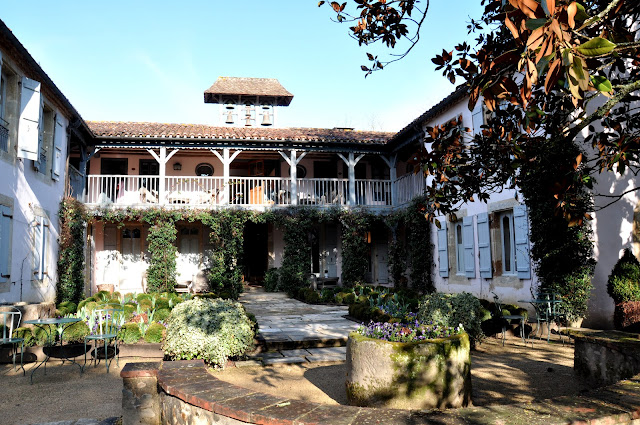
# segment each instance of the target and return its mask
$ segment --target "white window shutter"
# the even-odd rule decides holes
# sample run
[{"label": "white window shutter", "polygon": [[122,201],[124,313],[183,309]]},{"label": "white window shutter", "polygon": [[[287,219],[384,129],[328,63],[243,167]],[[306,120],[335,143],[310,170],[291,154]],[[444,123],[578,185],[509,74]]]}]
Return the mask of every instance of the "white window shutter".
[{"label": "white window shutter", "polygon": [[54,137],[54,147],[52,157],[52,179],[58,181],[60,177],[61,171],[63,167],[63,159],[64,157],[62,153],[66,144],[66,134],[64,126],[57,114],[55,118]]},{"label": "white window shutter", "polygon": [[443,219],[442,223],[442,227],[437,231],[438,247],[439,273],[441,277],[448,277],[449,272],[448,257],[448,251],[447,228],[447,224]]},{"label": "white window shutter", "polygon": [[18,157],[38,161],[40,150],[39,141],[40,131],[40,117],[42,100],[41,99],[41,86],[39,82],[23,77],[22,79],[20,103],[20,115],[18,137]]},{"label": "white window shutter", "polygon": [[5,206],[0,206],[0,282],[7,282],[10,278],[10,260],[9,262],[11,243],[11,228],[12,216],[10,208]]},{"label": "white window shutter", "polygon": [[46,272],[46,256],[47,252],[46,249],[47,245],[49,224],[47,219],[43,217],[37,216],[34,225],[34,249],[33,253],[34,257],[34,264],[33,275],[36,280],[42,280]]},{"label": "white window shutter", "polygon": [[513,210],[516,254],[516,269],[519,279],[531,279],[531,273],[529,247],[529,242],[528,219],[527,210],[525,205],[516,205]]},{"label": "white window shutter", "polygon": [[479,265],[480,277],[485,278],[492,278],[491,246],[490,245],[490,231],[488,213],[481,213],[477,215],[478,252],[479,250]]},{"label": "white window shutter", "polygon": [[476,278],[475,267],[475,245],[474,236],[473,217],[463,217],[463,235],[464,257],[465,274],[467,278]]}]

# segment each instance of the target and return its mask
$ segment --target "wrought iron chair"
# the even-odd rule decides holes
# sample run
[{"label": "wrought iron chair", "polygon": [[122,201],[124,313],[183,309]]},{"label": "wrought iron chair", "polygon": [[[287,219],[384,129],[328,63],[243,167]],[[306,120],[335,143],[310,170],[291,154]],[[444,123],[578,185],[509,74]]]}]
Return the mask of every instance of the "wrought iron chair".
[{"label": "wrought iron chair", "polygon": [[[104,357],[107,373],[108,373],[110,364],[114,359],[109,360],[109,355],[110,341],[114,340],[113,356],[116,360],[117,365],[119,365],[119,354],[117,340],[117,335],[124,317],[124,311],[121,309],[101,309],[94,310],[95,322],[92,327],[92,333],[86,336],[84,341],[85,349],[85,358],[82,372],[87,364],[87,341],[95,341],[95,347],[91,350],[92,352],[94,367],[97,367],[98,360]],[[98,347],[97,341],[103,340],[103,347]],[[99,348],[104,348],[101,355]]]},{"label": "wrought iron chair", "polygon": [[11,345],[14,371],[16,369],[16,357],[18,344],[20,344],[20,366],[23,371],[23,375],[26,373],[23,365],[24,343],[24,338],[13,336],[14,330],[20,327],[22,316],[22,312],[16,307],[9,307],[11,311],[4,311],[0,312],[3,317],[3,328],[2,339],[0,339],[0,345]]},{"label": "wrought iron chair", "polygon": [[512,320],[516,320],[520,321],[520,329],[521,337],[526,347],[527,343],[525,337],[525,325],[527,317],[525,315],[505,314],[503,312],[503,306],[497,294],[493,291],[493,297],[495,305],[497,310],[498,316],[501,320],[502,330],[502,344],[504,347],[506,336],[506,330],[507,324],[510,324]]}]

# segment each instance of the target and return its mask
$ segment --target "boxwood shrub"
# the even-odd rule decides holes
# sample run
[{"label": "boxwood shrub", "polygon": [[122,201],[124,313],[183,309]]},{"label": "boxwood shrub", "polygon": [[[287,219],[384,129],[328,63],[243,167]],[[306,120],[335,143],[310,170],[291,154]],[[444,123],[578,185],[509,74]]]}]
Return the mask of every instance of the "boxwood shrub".
[{"label": "boxwood shrub", "polygon": [[173,310],[168,320],[166,337],[163,346],[164,353],[174,359],[202,359],[214,366],[223,367],[229,357],[240,356],[252,348],[254,335],[251,322],[247,316],[241,304],[233,301],[220,299],[205,299],[198,298],[178,304]]},{"label": "boxwood shrub", "polygon": [[149,326],[144,335],[144,341],[150,343],[161,343],[163,339],[165,329],[164,326],[156,322],[154,322]]},{"label": "boxwood shrub", "polygon": [[608,293],[613,299],[616,304],[632,301],[640,301],[640,264],[629,248],[624,250],[623,255],[615,265],[608,279],[607,286]]},{"label": "boxwood shrub", "polygon": [[118,340],[126,344],[133,344],[138,342],[143,336],[141,333],[138,323],[125,323],[121,328],[118,334]]}]

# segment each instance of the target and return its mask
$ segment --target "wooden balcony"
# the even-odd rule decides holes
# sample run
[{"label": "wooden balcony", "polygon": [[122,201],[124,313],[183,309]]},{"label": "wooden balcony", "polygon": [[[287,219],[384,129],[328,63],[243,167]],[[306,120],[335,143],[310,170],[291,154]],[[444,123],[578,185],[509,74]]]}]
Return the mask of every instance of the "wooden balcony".
[{"label": "wooden balcony", "polygon": [[404,176],[394,181],[388,180],[354,180],[353,190],[348,179],[337,179],[305,178],[293,180],[289,178],[271,177],[228,177],[168,176],[164,177],[143,175],[88,175],[87,180],[87,190],[83,200],[90,207],[150,207],[155,206],[176,207],[211,208],[231,206],[239,206],[258,209],[269,207],[300,205],[323,207],[367,207],[383,209],[401,205],[407,202],[424,191],[424,179],[418,176]]}]

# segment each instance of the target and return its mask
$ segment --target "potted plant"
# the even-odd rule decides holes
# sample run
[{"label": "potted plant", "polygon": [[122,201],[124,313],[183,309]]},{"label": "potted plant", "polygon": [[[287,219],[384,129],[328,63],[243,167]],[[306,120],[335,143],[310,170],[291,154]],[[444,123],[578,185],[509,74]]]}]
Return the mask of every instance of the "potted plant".
[{"label": "potted plant", "polygon": [[423,409],[467,406],[471,401],[470,350],[469,337],[461,326],[454,328],[416,322],[411,324],[370,322],[349,335],[347,346],[347,376],[346,383],[348,399],[351,405],[411,409]]}]

